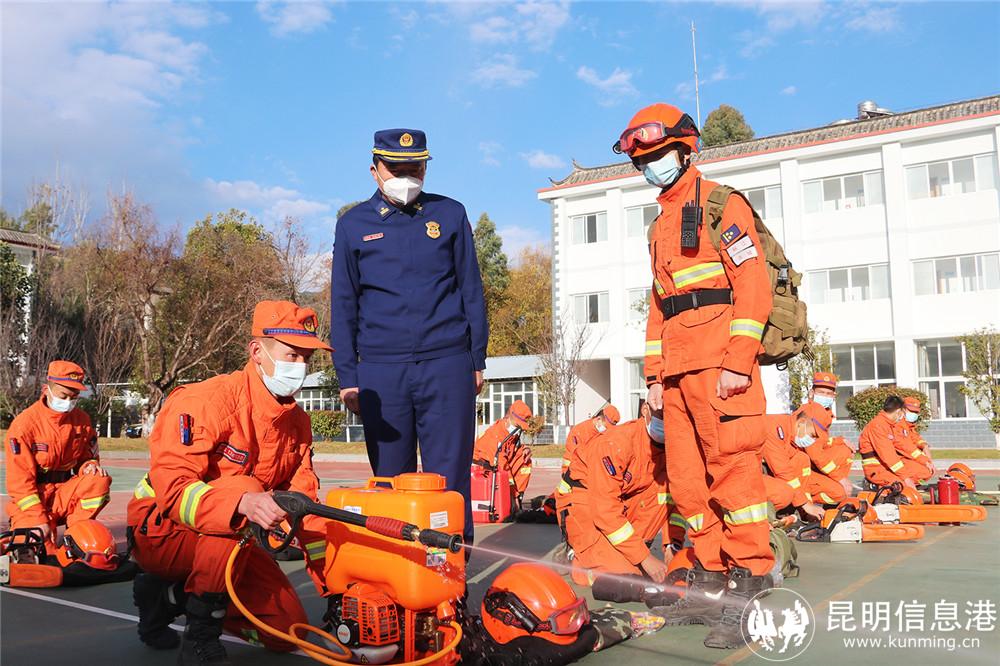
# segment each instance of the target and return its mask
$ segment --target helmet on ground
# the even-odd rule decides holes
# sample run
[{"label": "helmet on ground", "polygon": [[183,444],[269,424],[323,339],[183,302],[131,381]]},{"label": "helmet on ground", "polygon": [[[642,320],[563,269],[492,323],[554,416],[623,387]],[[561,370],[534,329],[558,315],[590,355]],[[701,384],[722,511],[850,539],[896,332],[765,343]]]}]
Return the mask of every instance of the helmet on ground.
[{"label": "helmet on ground", "polygon": [[657,103],[641,109],[631,120],[613,147],[614,152],[620,154],[625,153],[632,159],[653,152],[673,143],[682,143],[693,152],[697,152],[700,133],[694,120],[687,114],[675,107],[664,103]]},{"label": "helmet on ground", "polygon": [[537,563],[519,563],[511,566],[497,576],[484,597],[481,612],[483,626],[497,643],[505,644],[517,638],[528,636],[539,638],[556,644],[567,645],[574,642],[581,628],[587,624],[590,618],[585,599],[577,595],[567,582],[552,569]]},{"label": "helmet on ground", "polygon": [[976,474],[965,463],[957,462],[951,465],[947,471],[947,474],[954,478],[959,484],[962,490],[975,491]]},{"label": "helmet on ground", "polygon": [[60,541],[56,556],[60,566],[65,567],[76,562],[81,562],[91,568],[109,571],[113,571],[118,567],[119,561],[114,537],[109,529],[97,520],[90,519],[77,522],[67,528]]}]

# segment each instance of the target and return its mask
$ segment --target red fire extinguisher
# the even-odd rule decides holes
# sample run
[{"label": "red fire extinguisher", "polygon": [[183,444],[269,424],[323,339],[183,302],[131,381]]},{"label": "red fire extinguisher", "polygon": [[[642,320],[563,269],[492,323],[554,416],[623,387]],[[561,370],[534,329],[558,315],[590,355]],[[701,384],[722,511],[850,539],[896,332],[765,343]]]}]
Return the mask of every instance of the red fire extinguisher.
[{"label": "red fire extinguisher", "polygon": [[[945,504],[956,505],[960,503],[959,497],[960,489],[958,481],[954,478],[948,475],[942,475],[938,480],[937,485],[929,487],[932,504]],[[958,525],[961,523],[941,523],[941,525]]]}]

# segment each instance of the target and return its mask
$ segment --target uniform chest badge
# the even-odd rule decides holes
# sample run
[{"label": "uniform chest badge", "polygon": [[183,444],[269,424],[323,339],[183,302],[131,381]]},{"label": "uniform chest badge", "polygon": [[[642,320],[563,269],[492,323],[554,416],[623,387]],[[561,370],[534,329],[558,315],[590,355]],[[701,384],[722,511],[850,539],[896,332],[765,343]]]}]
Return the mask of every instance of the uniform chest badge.
[{"label": "uniform chest badge", "polygon": [[237,448],[226,442],[218,443],[215,452],[227,460],[238,465],[243,466],[246,464],[249,458],[249,452]]},{"label": "uniform chest badge", "polygon": [[779,439],[783,440],[785,439],[785,435],[782,427],[781,426],[777,426],[776,431],[777,434]]},{"label": "uniform chest badge", "polygon": [[425,224],[426,228],[426,232],[427,236],[433,239],[439,238],[441,234],[440,228],[440,224],[436,222],[432,221]]},{"label": "uniform chest badge", "polygon": [[363,242],[367,242],[380,239],[384,237],[384,233],[377,233],[373,234],[370,234],[363,237]]}]

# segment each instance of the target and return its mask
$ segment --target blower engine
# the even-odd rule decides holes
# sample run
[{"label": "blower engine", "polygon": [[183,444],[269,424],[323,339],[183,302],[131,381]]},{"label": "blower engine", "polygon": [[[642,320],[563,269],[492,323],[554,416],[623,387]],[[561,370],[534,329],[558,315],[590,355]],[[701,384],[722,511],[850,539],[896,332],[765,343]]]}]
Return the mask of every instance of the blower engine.
[{"label": "blower engine", "polygon": [[[465,594],[465,562],[461,537],[464,526],[464,499],[459,493],[445,490],[445,478],[437,474],[413,473],[390,478],[374,477],[363,488],[330,490],[324,506],[296,492],[274,492],[273,497],[286,513],[291,527],[276,548],[264,529],[254,526],[258,543],[267,551],[276,552],[287,547],[305,514],[328,518],[324,579],[332,599],[326,619],[330,633],[314,627],[295,626],[323,637],[335,653],[319,647],[294,634],[282,636],[322,663],[350,662],[377,664],[456,664],[459,658],[456,648],[461,635],[454,604]],[[242,544],[233,550],[227,568],[227,588],[237,608],[255,625],[272,634],[277,630],[267,627],[244,608],[232,584],[231,571]]]}]

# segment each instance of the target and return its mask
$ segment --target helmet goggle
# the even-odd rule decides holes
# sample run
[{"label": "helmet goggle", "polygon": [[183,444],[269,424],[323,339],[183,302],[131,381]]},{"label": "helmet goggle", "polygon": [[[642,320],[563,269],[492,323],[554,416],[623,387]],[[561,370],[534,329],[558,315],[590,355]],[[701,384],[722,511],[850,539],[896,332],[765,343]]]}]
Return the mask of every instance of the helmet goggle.
[{"label": "helmet goggle", "polygon": [[591,619],[584,597],[578,598],[567,606],[552,613],[544,620],[539,619],[514,593],[506,591],[497,591],[488,594],[484,602],[486,610],[495,618],[507,625],[521,628],[530,633],[546,631],[558,635],[574,635]]},{"label": "helmet goggle", "polygon": [[78,545],[73,537],[67,534],[63,536],[63,545],[71,559],[81,561],[93,568],[109,570],[117,569],[118,563],[118,555],[114,550],[114,546],[110,546],[103,552],[89,552],[85,551]]},{"label": "helmet goggle", "polygon": [[638,146],[649,147],[670,138],[700,137],[700,133],[693,119],[687,114],[683,114],[679,121],[673,127],[669,127],[658,121],[652,121],[628,128],[622,133],[619,139],[612,147],[615,154],[630,153]]}]

